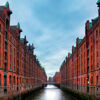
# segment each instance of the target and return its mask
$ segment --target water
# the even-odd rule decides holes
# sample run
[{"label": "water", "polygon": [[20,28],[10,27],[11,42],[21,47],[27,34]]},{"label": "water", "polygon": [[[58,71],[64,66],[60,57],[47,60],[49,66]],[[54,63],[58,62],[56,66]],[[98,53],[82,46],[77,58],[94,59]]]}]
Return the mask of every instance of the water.
[{"label": "water", "polygon": [[41,90],[34,93],[29,97],[24,100],[76,100],[76,99],[64,92],[60,89],[56,87],[53,85],[48,85],[48,86]]}]

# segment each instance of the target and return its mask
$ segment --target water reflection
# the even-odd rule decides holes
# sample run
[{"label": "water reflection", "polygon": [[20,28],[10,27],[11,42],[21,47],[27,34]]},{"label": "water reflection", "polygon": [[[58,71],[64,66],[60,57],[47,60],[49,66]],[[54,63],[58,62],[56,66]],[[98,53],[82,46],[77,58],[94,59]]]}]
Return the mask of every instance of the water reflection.
[{"label": "water reflection", "polygon": [[74,100],[76,99],[68,95],[58,88],[52,85],[49,85],[44,89],[34,93],[31,97],[25,99],[28,100]]}]

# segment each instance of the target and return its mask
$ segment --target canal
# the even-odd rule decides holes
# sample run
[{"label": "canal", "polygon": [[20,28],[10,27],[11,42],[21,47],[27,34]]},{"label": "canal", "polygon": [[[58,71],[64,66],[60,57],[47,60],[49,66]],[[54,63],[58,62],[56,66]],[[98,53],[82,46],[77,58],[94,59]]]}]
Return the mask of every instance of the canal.
[{"label": "canal", "polygon": [[76,99],[64,92],[60,89],[53,85],[48,85],[48,86],[41,90],[34,93],[29,97],[25,98],[25,100],[78,100]]}]

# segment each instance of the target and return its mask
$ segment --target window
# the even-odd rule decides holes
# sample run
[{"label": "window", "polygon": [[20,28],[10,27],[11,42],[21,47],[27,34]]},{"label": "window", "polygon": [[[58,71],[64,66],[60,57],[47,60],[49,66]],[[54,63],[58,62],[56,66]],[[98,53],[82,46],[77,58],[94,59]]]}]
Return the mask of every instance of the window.
[{"label": "window", "polygon": [[98,87],[99,78],[97,75],[97,85]]},{"label": "window", "polygon": [[0,87],[1,85],[1,73],[0,75]]},{"label": "window", "polygon": [[93,70],[93,66],[91,64],[91,70]]},{"label": "window", "polygon": [[11,70],[11,63],[10,65],[10,72]]},{"label": "window", "polygon": [[100,36],[100,30],[99,32],[99,38]]},{"label": "window", "polygon": [[[0,36],[0,56],[1,54],[1,34]],[[0,57],[0,68],[1,66],[1,55]]]},{"label": "window", "polygon": [[98,60],[97,59],[97,69],[99,66]]},{"label": "window", "polygon": [[5,51],[5,60],[7,60],[7,53]]},{"label": "window", "polygon": [[91,53],[92,51],[92,45],[91,47]]},{"label": "window", "polygon": [[92,36],[91,38],[91,43],[92,41]]},{"label": "window", "polygon": [[0,25],[0,33],[1,31],[1,23]]},{"label": "window", "polygon": [[9,21],[10,20],[6,19],[6,29],[8,32],[9,25]]},{"label": "window", "polygon": [[20,78],[20,85],[21,83],[21,76]]},{"label": "window", "polygon": [[11,74],[9,77],[9,84],[11,87]]},{"label": "window", "polygon": [[15,56],[16,58],[15,54],[16,56],[15,47],[14,49],[14,72],[15,70],[15,65],[16,61]]},{"label": "window", "polygon": [[85,43],[84,45],[84,51],[85,49]]},{"label": "window", "polygon": [[7,42],[5,42],[5,50],[7,50]]},{"label": "window", "polygon": [[96,39],[98,36],[98,30],[96,30]]},{"label": "window", "polygon": [[15,64],[14,66],[14,72],[15,70]]},{"label": "window", "polygon": [[93,85],[93,76],[91,76],[91,85]]},{"label": "window", "polygon": [[97,45],[97,50],[98,48],[98,39],[96,43]]},{"label": "window", "polygon": [[99,78],[98,75],[96,81],[97,81],[96,85],[97,83],[97,90],[98,92],[98,88]]},{"label": "window", "polygon": [[92,55],[91,57],[91,63],[92,61]]},{"label": "window", "polygon": [[7,86],[7,78],[8,77],[4,76],[4,86]]},{"label": "window", "polygon": [[13,78],[13,83],[15,86],[15,75]]},{"label": "window", "polygon": [[99,55],[98,50],[97,52],[97,58]]},{"label": "window", "polygon": [[84,86],[85,84],[85,77],[84,79]]},{"label": "window", "polygon": [[12,52],[12,48],[10,44],[10,69],[11,71],[11,67],[12,63],[11,65],[12,61],[11,63],[12,60],[12,56],[11,54]]},{"label": "window", "polygon": [[1,34],[0,36],[0,48],[1,46]]}]

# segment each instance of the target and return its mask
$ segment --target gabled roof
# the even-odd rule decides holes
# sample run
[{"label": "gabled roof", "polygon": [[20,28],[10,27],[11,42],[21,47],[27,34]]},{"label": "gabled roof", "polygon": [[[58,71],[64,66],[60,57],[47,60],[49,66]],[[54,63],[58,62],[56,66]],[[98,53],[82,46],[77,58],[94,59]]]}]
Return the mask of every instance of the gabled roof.
[{"label": "gabled roof", "polygon": [[72,54],[70,52],[68,55],[68,58],[71,57]]},{"label": "gabled roof", "polygon": [[64,61],[66,65],[66,58]]},{"label": "gabled roof", "polygon": [[45,68],[42,66],[40,66],[44,71],[45,73]]},{"label": "gabled roof", "polygon": [[98,20],[98,17],[97,17],[93,19],[94,21]]},{"label": "gabled roof", "polygon": [[73,51],[77,50],[76,49],[75,45],[73,48]]},{"label": "gabled roof", "polygon": [[89,22],[89,31],[92,27],[92,24],[93,23]]},{"label": "gabled roof", "polygon": [[82,41],[82,39],[79,39],[78,42],[79,45]]},{"label": "gabled roof", "polygon": [[96,3],[98,3],[96,4],[100,3],[100,0],[98,0]]},{"label": "gabled roof", "polygon": [[92,18],[92,22],[89,22],[89,31],[91,29],[93,25],[98,19],[98,17],[97,17],[93,19]]},{"label": "gabled roof", "polygon": [[16,35],[16,26],[10,26],[10,29],[13,34]]},{"label": "gabled roof", "polygon": [[68,56],[66,56],[66,59],[68,59]]},{"label": "gabled roof", "polygon": [[17,28],[17,30],[20,26],[20,23],[18,21]]},{"label": "gabled roof", "polygon": [[20,38],[20,42],[23,43],[24,39],[25,38]]},{"label": "gabled roof", "polygon": [[5,8],[6,8],[10,5],[9,4],[7,1],[4,7]]},{"label": "gabled roof", "polygon": [[[9,3],[7,1],[6,4],[4,6],[0,6],[0,16],[4,21],[4,12],[3,14],[5,7],[6,9],[9,5]],[[7,10],[9,11],[7,12],[9,15],[13,13],[12,12],[11,10]]]}]

